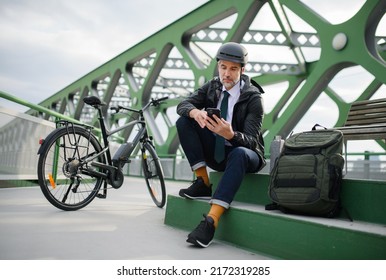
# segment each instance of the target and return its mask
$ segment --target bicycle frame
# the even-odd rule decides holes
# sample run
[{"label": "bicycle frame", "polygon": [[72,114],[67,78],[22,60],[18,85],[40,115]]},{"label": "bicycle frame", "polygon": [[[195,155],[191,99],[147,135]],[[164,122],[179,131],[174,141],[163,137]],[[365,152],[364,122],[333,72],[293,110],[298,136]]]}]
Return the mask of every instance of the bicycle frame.
[{"label": "bicycle frame", "polygon": [[107,158],[108,165],[112,165],[111,153],[110,153],[108,136],[109,137],[114,134],[129,127],[137,124],[141,124],[141,128],[140,130],[135,137],[133,141],[133,146],[137,146],[137,145],[143,137],[147,138],[148,137],[147,133],[146,124],[145,120],[143,116],[143,111],[133,110],[135,109],[124,108],[126,109],[136,113],[140,113],[140,118],[138,119],[125,124],[111,131],[107,129],[103,115],[100,107],[97,108],[98,112],[98,118],[101,130],[103,142],[104,145],[103,150],[100,154],[105,153]]}]

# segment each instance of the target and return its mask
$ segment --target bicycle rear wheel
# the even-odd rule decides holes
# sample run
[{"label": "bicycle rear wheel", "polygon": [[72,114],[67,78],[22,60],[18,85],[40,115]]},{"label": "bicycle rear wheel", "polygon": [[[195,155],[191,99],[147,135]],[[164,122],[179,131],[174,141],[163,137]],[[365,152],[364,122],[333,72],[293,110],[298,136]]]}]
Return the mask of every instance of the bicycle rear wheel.
[{"label": "bicycle rear wheel", "polygon": [[147,187],[151,197],[156,205],[161,208],[165,205],[166,201],[166,194],[164,178],[163,170],[158,156],[154,148],[151,144],[147,142],[144,145],[142,149],[142,164],[144,175],[146,181]]},{"label": "bicycle rear wheel", "polygon": [[[54,206],[60,209],[68,211],[77,210],[86,206],[95,198],[103,182],[103,178],[96,178],[87,174],[87,169],[90,165],[92,161],[86,164],[82,164],[86,159],[91,157],[98,153],[102,150],[101,146],[97,139],[87,130],[81,127],[69,125],[71,126],[62,127],[52,132],[46,139],[41,148],[38,164],[38,178],[40,187],[47,200]],[[103,155],[92,160],[104,163],[105,159]]]}]

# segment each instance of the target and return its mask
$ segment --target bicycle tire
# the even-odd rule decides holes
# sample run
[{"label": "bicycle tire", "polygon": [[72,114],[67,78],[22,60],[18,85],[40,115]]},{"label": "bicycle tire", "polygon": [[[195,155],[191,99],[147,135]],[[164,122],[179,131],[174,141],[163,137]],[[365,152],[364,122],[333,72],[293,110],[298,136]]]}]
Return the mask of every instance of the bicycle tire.
[{"label": "bicycle tire", "polygon": [[[47,137],[41,148],[38,164],[38,179],[40,187],[45,197],[53,206],[66,211],[72,211],[80,209],[89,204],[96,196],[103,182],[103,178],[95,178],[82,172],[82,167],[76,167],[76,160],[81,161],[91,154],[100,152],[102,148],[99,142],[93,134],[84,128],[77,126],[71,126],[67,127],[62,127],[55,130]],[[105,163],[105,155],[97,157],[94,161]],[[87,163],[88,167],[91,164]],[[72,175],[68,174],[72,172]]]},{"label": "bicycle tire", "polygon": [[166,201],[166,193],[165,186],[163,169],[158,156],[153,146],[147,141],[143,146],[142,151],[142,164],[144,175],[148,190],[153,201],[157,207],[161,208],[165,205]]}]

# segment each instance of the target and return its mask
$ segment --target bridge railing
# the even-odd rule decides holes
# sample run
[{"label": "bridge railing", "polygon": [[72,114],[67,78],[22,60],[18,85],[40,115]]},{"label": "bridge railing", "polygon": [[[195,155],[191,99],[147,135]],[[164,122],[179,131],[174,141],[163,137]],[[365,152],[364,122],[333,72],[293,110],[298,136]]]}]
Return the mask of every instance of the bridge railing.
[{"label": "bridge railing", "polygon": [[43,138],[56,128],[54,123],[11,110],[6,108],[0,107],[0,178],[3,180],[37,180],[37,167],[38,157],[37,152],[39,148],[39,139]]},{"label": "bridge railing", "polygon": [[[55,123],[12,110],[8,108],[0,107],[0,181],[9,180],[37,180],[37,171],[39,140],[46,137],[51,131],[55,129]],[[380,180],[385,180],[386,176],[386,161],[379,159],[379,156],[384,156],[386,153],[367,153],[363,154],[355,153],[356,159],[351,161],[348,153],[348,172],[345,178],[356,178]],[[161,161],[166,178],[174,180],[190,180],[194,179],[192,171],[186,158],[180,155],[160,155]],[[133,157],[130,164],[125,165],[124,173],[129,176],[142,176],[141,161],[139,157]],[[42,110],[51,111],[37,105],[24,103],[24,106],[32,107],[37,110]],[[70,120],[76,121],[52,111],[52,115],[59,118],[66,118]],[[269,161],[267,165],[261,172],[264,173],[269,173]],[[117,147],[118,143],[111,143],[113,152]],[[358,158],[359,155],[363,156],[363,160]]]}]

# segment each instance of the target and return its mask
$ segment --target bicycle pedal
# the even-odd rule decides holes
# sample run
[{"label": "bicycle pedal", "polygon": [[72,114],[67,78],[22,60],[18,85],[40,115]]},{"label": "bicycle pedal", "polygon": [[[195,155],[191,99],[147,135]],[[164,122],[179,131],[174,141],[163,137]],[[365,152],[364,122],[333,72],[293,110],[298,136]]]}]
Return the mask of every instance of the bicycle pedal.
[{"label": "bicycle pedal", "polygon": [[102,199],[106,199],[107,195],[103,194],[97,194],[96,197]]}]

